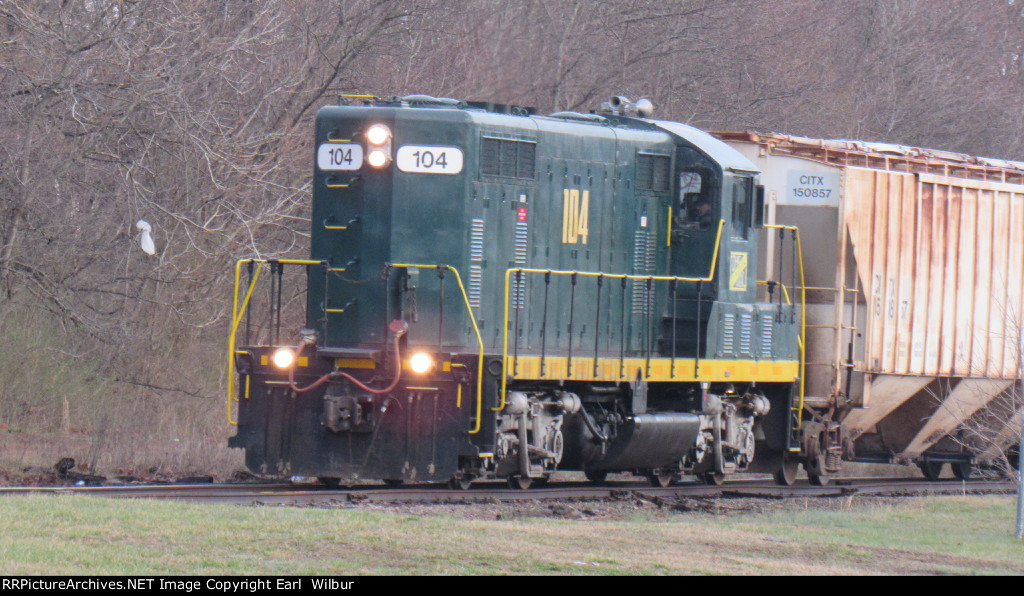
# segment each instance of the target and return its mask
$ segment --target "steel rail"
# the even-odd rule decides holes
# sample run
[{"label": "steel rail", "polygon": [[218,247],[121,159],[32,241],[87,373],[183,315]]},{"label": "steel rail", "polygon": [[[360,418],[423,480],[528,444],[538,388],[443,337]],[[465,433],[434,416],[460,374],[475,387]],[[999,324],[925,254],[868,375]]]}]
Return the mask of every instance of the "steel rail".
[{"label": "steel rail", "polygon": [[466,490],[452,489],[440,484],[387,488],[369,485],[335,489],[289,483],[235,484],[189,484],[45,487],[0,487],[0,498],[41,494],[250,504],[308,505],[327,504],[355,507],[362,504],[402,503],[407,504],[455,504],[529,501],[586,500],[620,500],[624,498],[764,498],[773,499],[850,496],[917,496],[937,494],[1011,494],[1016,486],[1010,481],[973,480],[965,481],[951,479],[935,482],[917,478],[841,478],[829,486],[813,486],[802,480],[792,487],[779,486],[768,480],[731,480],[720,486],[707,485],[698,481],[689,481],[663,488],[649,486],[646,481],[630,480],[597,485],[581,482],[555,482],[541,488],[514,490],[499,482],[481,482]]}]

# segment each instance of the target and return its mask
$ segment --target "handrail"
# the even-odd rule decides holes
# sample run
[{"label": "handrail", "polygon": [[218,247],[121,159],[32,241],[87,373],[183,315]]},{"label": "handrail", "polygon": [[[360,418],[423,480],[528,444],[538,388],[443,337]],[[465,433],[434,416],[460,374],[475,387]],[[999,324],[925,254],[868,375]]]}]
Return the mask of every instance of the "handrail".
[{"label": "handrail", "polygon": [[[804,272],[802,253],[802,246],[798,227],[772,224],[764,224],[765,228],[785,230],[789,230],[793,232],[796,244],[797,258],[799,264],[801,288],[801,324],[799,341],[800,367],[800,386],[798,411],[802,411],[804,406],[805,394],[806,373],[805,369],[806,361],[805,335],[806,331],[806,284]],[[802,426],[802,416],[796,416],[797,430]]]},{"label": "handrail", "polygon": [[792,300],[789,294],[787,286],[784,283],[770,280],[759,280],[755,283],[762,284],[768,284],[773,283],[777,285],[782,289],[783,293],[783,297],[788,305],[792,306]]},{"label": "handrail", "polygon": [[[271,262],[293,265],[323,265],[325,261],[280,259],[241,259],[236,263],[233,302],[232,324],[229,339],[229,355],[227,417],[229,424],[237,425],[237,420],[233,420],[231,416],[232,404],[237,400],[234,394],[236,390],[235,381],[235,365],[236,337],[238,328],[245,313],[259,277],[260,268],[257,269],[239,309],[239,291],[242,265],[248,263],[261,264]],[[391,267],[400,268],[432,268],[449,270],[454,273],[479,345],[479,358],[477,380],[477,407],[476,426],[469,432],[473,434],[478,433],[481,427],[483,362],[484,352],[484,345],[459,272],[453,267],[446,265],[402,264],[387,264]]]},{"label": "handrail", "polygon": [[398,268],[435,268],[439,270],[449,270],[454,273],[458,285],[478,342],[480,351],[478,361],[476,409],[476,419],[475,426],[468,434],[475,434],[480,431],[482,422],[482,389],[484,346],[471,306],[460,275],[457,269],[448,265],[416,264],[397,264],[389,263],[388,266]]},{"label": "handrail", "polygon": [[722,231],[726,222],[723,218],[719,223],[716,237],[715,248],[708,275],[700,278],[665,276],[614,274],[598,272],[572,271],[546,269],[514,268],[507,269],[505,274],[503,340],[502,367],[502,380],[499,405],[492,409],[498,411],[504,409],[507,386],[508,349],[510,278],[513,272],[561,275],[575,275],[587,277],[601,277],[611,279],[663,281],[690,282],[709,282],[713,280],[716,269],[718,256],[721,246]]},{"label": "handrail", "polygon": [[255,274],[249,283],[249,287],[240,309],[238,301],[239,287],[242,265],[246,263],[256,263],[260,265],[273,261],[282,264],[313,265],[322,264],[322,261],[278,259],[242,259],[236,262],[234,286],[232,324],[229,339],[229,361],[227,385],[227,419],[230,425],[237,425],[237,420],[232,420],[231,413],[232,402],[237,401],[234,394],[235,390],[235,340],[240,322],[246,311],[260,273],[260,267],[256,268]]}]

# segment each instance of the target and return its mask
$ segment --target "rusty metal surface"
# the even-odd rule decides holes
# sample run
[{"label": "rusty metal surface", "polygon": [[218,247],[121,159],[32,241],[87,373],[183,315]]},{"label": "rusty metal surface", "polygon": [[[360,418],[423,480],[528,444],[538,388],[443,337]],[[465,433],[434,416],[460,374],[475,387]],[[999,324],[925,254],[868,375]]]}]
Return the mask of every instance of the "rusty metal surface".
[{"label": "rusty metal surface", "polygon": [[840,167],[857,167],[882,170],[927,173],[976,180],[984,180],[1024,184],[1024,162],[979,157],[955,152],[885,143],[850,140],[818,139],[774,133],[740,132],[716,132],[712,134],[731,144],[753,143],[763,147],[765,152],[782,156],[790,156]]},{"label": "rusty metal surface", "polygon": [[862,368],[871,373],[1012,379],[1018,375],[1014,342],[1005,339],[1016,337],[1024,290],[1021,270],[1024,254],[1024,186],[924,175],[917,175],[850,168],[845,172],[844,217],[852,242],[858,275],[868,297],[867,351]]}]

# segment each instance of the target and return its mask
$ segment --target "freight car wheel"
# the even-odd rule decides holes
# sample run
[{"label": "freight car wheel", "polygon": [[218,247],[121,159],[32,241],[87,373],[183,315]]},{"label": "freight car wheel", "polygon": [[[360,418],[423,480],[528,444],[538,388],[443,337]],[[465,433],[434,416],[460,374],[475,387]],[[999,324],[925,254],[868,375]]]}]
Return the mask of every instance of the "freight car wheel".
[{"label": "freight car wheel", "polygon": [[973,470],[973,465],[969,462],[958,462],[950,464],[954,475],[958,479],[963,480],[967,480],[971,477]]},{"label": "freight car wheel", "polygon": [[725,477],[724,473],[714,472],[706,472],[700,477],[705,484],[713,486],[720,486],[724,483]]},{"label": "freight car wheel", "polygon": [[317,481],[325,487],[332,490],[340,488],[341,484],[340,478],[332,477],[318,477]]},{"label": "freight car wheel", "polygon": [[674,475],[670,473],[652,473],[647,476],[649,482],[652,487],[668,487],[674,482]]},{"label": "freight car wheel", "polygon": [[509,476],[507,480],[509,487],[516,490],[526,490],[530,488],[532,484],[532,478],[525,476],[516,475],[512,476]]},{"label": "freight car wheel", "polygon": [[782,486],[793,486],[795,483],[799,466],[799,461],[787,459],[784,459],[783,462],[778,470],[774,472],[774,479],[776,484]]},{"label": "freight car wheel", "polygon": [[608,471],[598,470],[589,470],[584,472],[586,477],[590,482],[597,484],[604,484],[606,480],[608,475]]},{"label": "freight car wheel", "polygon": [[925,477],[930,481],[937,481],[941,474],[944,464],[941,462],[926,461],[918,463],[918,466]]},{"label": "freight car wheel", "polygon": [[827,486],[830,481],[830,477],[826,469],[826,459],[824,450],[816,450],[808,458],[803,461],[803,465],[809,481],[811,485],[818,486]]}]

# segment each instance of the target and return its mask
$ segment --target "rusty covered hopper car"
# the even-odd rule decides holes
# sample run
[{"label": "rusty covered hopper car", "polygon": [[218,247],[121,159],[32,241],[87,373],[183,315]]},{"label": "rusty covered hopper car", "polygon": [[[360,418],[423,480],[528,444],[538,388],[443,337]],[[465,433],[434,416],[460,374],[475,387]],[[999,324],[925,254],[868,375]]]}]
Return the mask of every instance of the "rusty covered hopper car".
[{"label": "rusty covered hopper car", "polygon": [[[960,154],[885,144],[801,138],[777,134],[717,133],[760,167],[766,190],[766,222],[800,227],[807,292],[807,360],[804,403],[840,423],[846,459],[918,464],[927,477],[936,477],[948,462],[957,476],[966,476],[975,465],[989,463],[1010,447],[1019,431],[1024,251],[1024,163],[977,158]],[[767,237],[764,262],[790,267],[790,257],[779,254],[777,239]],[[761,264],[760,280],[774,270]]]}]

